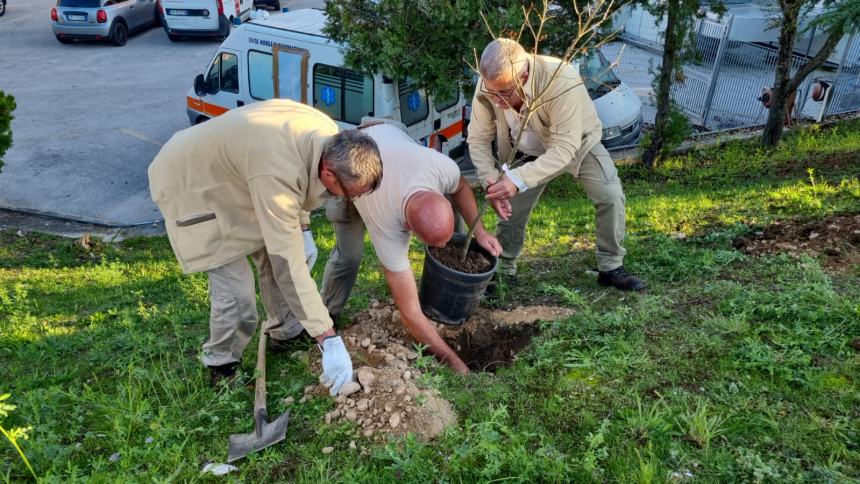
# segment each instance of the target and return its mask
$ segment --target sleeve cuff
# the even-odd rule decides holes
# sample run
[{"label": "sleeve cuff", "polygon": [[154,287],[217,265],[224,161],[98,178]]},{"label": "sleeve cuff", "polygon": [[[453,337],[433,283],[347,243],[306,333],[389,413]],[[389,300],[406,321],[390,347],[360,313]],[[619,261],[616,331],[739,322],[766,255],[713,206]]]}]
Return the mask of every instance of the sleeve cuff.
[{"label": "sleeve cuff", "polygon": [[519,192],[524,192],[529,188],[518,175],[513,171],[509,169],[507,163],[502,167],[505,174],[514,184],[518,188]]}]

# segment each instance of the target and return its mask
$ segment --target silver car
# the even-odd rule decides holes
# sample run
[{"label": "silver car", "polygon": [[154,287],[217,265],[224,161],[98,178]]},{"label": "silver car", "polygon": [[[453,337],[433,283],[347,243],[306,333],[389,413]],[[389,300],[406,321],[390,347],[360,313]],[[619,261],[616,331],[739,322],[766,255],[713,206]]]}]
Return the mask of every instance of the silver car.
[{"label": "silver car", "polygon": [[57,6],[51,9],[52,30],[58,41],[64,44],[69,44],[77,40],[110,40],[114,45],[121,46],[127,42],[129,33],[155,25],[159,25],[161,20],[159,0],[58,0]]}]

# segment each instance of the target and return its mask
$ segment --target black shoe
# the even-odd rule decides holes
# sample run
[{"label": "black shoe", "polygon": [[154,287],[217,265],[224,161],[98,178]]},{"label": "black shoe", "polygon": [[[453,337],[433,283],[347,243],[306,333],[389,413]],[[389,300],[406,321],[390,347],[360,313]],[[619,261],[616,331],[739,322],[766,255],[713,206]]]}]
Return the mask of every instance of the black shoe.
[{"label": "black shoe", "polygon": [[610,271],[598,271],[598,283],[603,286],[613,286],[620,290],[629,291],[638,291],[643,289],[646,287],[644,282],[637,277],[628,273],[623,266],[619,266],[619,267]]},{"label": "black shoe", "polygon": [[232,385],[235,381],[236,377],[236,371],[239,366],[238,362],[217,366],[209,366],[210,376],[210,385],[214,388],[218,388],[222,382],[226,382],[228,386]]},{"label": "black shoe", "polygon": [[299,347],[305,347],[311,345],[311,343],[316,341],[307,332],[303,330],[298,336],[285,340],[275,338],[269,335],[267,342],[267,349],[273,353],[284,353],[291,350],[294,351]]},{"label": "black shoe", "polygon": [[498,272],[496,272],[485,289],[484,296],[491,298],[498,296],[499,292],[499,286],[503,283],[506,290],[517,284],[517,275],[502,275]]}]

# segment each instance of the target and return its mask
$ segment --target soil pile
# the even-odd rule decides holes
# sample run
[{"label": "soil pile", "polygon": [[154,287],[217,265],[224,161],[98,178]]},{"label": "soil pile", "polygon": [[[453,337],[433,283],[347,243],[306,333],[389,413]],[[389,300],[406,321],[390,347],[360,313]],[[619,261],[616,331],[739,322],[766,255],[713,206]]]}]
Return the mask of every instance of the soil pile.
[{"label": "soil pile", "polygon": [[860,262],[860,215],[850,215],[832,216],[820,221],[812,222],[778,221],[760,231],[738,238],[734,242],[734,247],[743,252],[752,255],[787,253],[791,256],[796,257],[803,253],[816,257],[820,255],[828,256],[827,266],[844,266]]},{"label": "soil pile", "polygon": [[489,271],[492,267],[492,263],[490,259],[481,252],[470,248],[464,260],[462,257],[462,246],[451,243],[442,248],[436,247],[431,247],[428,249],[431,255],[438,261],[447,267],[451,268],[458,271],[470,274],[481,274]]},{"label": "soil pile", "polygon": [[[425,439],[434,437],[456,421],[456,415],[449,402],[440,397],[439,392],[422,384],[423,370],[416,365],[419,355],[413,348],[413,341],[401,322],[399,312],[391,302],[372,301],[370,309],[357,315],[350,327],[341,332],[355,368],[355,381],[346,385],[336,400],[336,407],[325,416],[326,422],[339,421],[356,422],[365,437],[381,440],[387,435],[402,435],[412,433]],[[553,320],[568,316],[574,311],[564,308],[542,307],[523,307],[508,311],[491,311],[481,310],[461,327],[452,327],[434,324],[441,335],[460,355],[473,370],[493,371],[499,366],[511,361],[539,330],[535,323],[539,320]],[[322,384],[305,387],[306,399],[313,395],[327,396],[327,389]],[[317,372],[321,369],[320,355],[316,352],[313,366]]]}]

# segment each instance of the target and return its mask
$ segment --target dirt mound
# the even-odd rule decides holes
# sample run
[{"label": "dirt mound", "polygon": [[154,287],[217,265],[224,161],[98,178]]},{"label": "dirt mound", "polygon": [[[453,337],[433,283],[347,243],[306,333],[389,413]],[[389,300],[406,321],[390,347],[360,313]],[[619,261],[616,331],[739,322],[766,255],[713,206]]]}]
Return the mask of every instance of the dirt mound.
[{"label": "dirt mound", "polygon": [[832,216],[820,221],[813,222],[777,221],[762,230],[736,239],[733,244],[735,248],[750,255],[785,253],[795,257],[805,253],[814,257],[821,255],[827,256],[826,266],[837,268],[845,268],[860,262],[860,214],[856,215],[848,215]]},{"label": "dirt mound", "polygon": [[[352,325],[341,333],[353,359],[356,381],[345,386],[336,400],[336,407],[325,416],[326,422],[349,421],[357,423],[365,437],[381,440],[387,435],[404,435],[410,432],[425,439],[434,437],[456,421],[456,414],[448,401],[442,399],[437,391],[422,384],[423,371],[415,365],[420,355],[413,349],[413,340],[402,325],[399,312],[392,303],[373,301],[370,309],[355,316]],[[565,308],[543,307],[519,307],[511,311],[492,311],[480,310],[461,327],[435,326],[443,338],[454,348],[473,370],[493,371],[498,367],[511,361],[539,330],[535,323],[539,320],[553,320],[570,315],[573,311]],[[305,399],[314,396],[327,396],[327,391],[321,384],[305,387]],[[321,364],[316,352],[312,366],[319,372]]]}]

